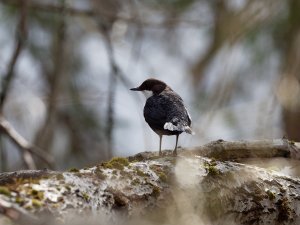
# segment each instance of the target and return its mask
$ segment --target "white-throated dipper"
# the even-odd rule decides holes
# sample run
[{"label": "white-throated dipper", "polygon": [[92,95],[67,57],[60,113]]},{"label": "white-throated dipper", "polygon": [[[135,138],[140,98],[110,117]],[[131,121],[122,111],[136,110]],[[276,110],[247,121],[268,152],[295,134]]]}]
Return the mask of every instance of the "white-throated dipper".
[{"label": "white-throated dipper", "polygon": [[175,92],[164,82],[153,78],[151,78],[144,81],[139,87],[135,88],[131,88],[132,91],[137,91],[150,92],[151,97],[147,98],[146,103],[144,107],[144,116],[145,120],[154,132],[158,134],[160,139],[159,148],[159,152],[160,156],[161,154],[162,135],[176,135],[176,141],[175,148],[172,155],[177,155],[177,150],[178,138],[181,133],[184,132],[192,134],[191,125],[191,118],[185,106],[181,97]]}]

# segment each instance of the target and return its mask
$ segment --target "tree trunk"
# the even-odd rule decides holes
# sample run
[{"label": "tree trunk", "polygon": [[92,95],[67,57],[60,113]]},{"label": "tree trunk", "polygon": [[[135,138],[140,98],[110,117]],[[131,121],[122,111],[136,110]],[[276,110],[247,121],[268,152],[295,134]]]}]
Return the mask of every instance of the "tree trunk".
[{"label": "tree trunk", "polygon": [[300,2],[297,0],[289,0],[289,11],[290,11],[283,34],[284,41],[284,45],[279,47],[282,47],[283,54],[282,57],[283,61],[282,70],[282,79],[279,83],[278,94],[279,100],[282,106],[282,118],[284,131],[286,136],[290,139],[296,141],[300,142],[300,134],[299,130],[300,122],[300,74],[299,72],[300,68],[300,24],[300,16],[299,12],[300,8]]}]

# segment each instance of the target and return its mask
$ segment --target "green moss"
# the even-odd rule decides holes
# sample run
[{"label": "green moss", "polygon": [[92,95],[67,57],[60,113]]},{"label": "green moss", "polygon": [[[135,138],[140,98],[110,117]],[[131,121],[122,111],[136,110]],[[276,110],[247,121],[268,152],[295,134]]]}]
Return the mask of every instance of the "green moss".
[{"label": "green moss", "polygon": [[101,164],[104,168],[111,169],[113,169],[113,165],[108,162],[105,162]]},{"label": "green moss", "polygon": [[206,171],[208,174],[209,175],[216,175],[220,174],[220,172],[216,167],[217,164],[216,161],[213,161],[209,162],[204,162],[204,167]]},{"label": "green moss", "polygon": [[158,177],[159,177],[160,181],[165,182],[167,182],[167,177],[162,168],[161,167],[161,166],[154,165],[150,165],[150,169],[154,172],[155,172]]},{"label": "green moss", "polygon": [[60,206],[61,205],[57,203],[53,203],[52,205],[51,203],[51,208],[56,209],[58,209]]},{"label": "green moss", "polygon": [[144,177],[149,176],[147,174],[142,171],[138,169],[136,169],[136,174],[139,176]]},{"label": "green moss", "polygon": [[[15,183],[16,185],[29,184],[27,183],[34,184],[40,184],[40,179],[44,178],[45,177],[47,176],[43,176],[39,178],[17,178]],[[45,179],[47,179],[46,177]]]},{"label": "green moss", "polygon": [[90,197],[87,193],[83,192],[82,195],[83,199],[88,202],[90,199]]},{"label": "green moss", "polygon": [[155,186],[154,185],[152,191],[151,195],[155,197],[158,197],[160,195],[160,191],[159,187]]},{"label": "green moss", "polygon": [[66,190],[70,192],[71,191],[71,187],[69,185],[65,185]]},{"label": "green moss", "polygon": [[125,169],[124,168],[124,167],[129,165],[129,162],[127,158],[117,157],[112,158],[109,162],[102,163],[102,166],[105,168],[113,169],[113,168],[121,170]]},{"label": "green moss", "polygon": [[117,175],[117,170],[113,170],[112,173],[112,174]]},{"label": "green moss", "polygon": [[16,197],[15,202],[21,206],[24,205],[25,201],[26,200],[20,197]]},{"label": "green moss", "polygon": [[11,192],[10,191],[7,187],[1,186],[0,187],[0,194],[10,197],[11,196]]},{"label": "green moss", "polygon": [[128,166],[129,164],[129,162],[127,158],[117,157],[113,158],[110,162],[112,162],[110,163],[117,162],[125,166]]},{"label": "green moss", "polygon": [[65,177],[61,174],[58,174],[55,176],[57,180],[63,180],[64,178]]},{"label": "green moss", "polygon": [[288,144],[295,145],[296,142],[292,140],[287,141],[290,143]]},{"label": "green moss", "polygon": [[32,197],[35,199],[40,200],[44,199],[44,193],[41,191],[39,191],[32,189],[31,192]]},{"label": "green moss", "polygon": [[211,175],[216,175],[220,173],[220,172],[216,167],[212,166],[211,165],[208,169],[208,173]]},{"label": "green moss", "polygon": [[99,166],[98,166],[95,171],[94,173],[95,173],[98,179],[103,180],[107,177],[106,176],[100,168]]},{"label": "green moss", "polygon": [[24,208],[27,210],[33,210],[33,206],[31,205],[26,205]]},{"label": "green moss", "polygon": [[164,172],[160,172],[158,173],[159,179],[163,182],[167,182],[167,177],[165,173]]},{"label": "green moss", "polygon": [[140,184],[140,183],[139,179],[135,178],[135,179],[131,181],[131,185],[135,186],[139,184]]},{"label": "green moss", "polygon": [[276,202],[277,210],[278,208],[278,213],[277,220],[280,222],[287,221],[289,220],[292,213],[292,209],[290,208],[290,204],[287,198],[282,198],[284,199],[280,199]]},{"label": "green moss", "polygon": [[44,193],[40,191],[38,194],[37,198],[41,200],[44,199]]},{"label": "green moss", "polygon": [[268,196],[269,200],[274,200],[276,196],[275,197],[275,193],[271,192],[273,191],[267,190],[267,192],[266,192]]},{"label": "green moss", "polygon": [[42,202],[36,199],[32,199],[32,205],[34,208],[38,208],[42,207],[43,203],[42,205]]},{"label": "green moss", "polygon": [[33,189],[31,191],[31,195],[35,196],[36,195],[38,194],[38,191]]},{"label": "green moss", "polygon": [[78,173],[79,171],[79,169],[75,168],[71,168],[70,167],[69,172]]}]

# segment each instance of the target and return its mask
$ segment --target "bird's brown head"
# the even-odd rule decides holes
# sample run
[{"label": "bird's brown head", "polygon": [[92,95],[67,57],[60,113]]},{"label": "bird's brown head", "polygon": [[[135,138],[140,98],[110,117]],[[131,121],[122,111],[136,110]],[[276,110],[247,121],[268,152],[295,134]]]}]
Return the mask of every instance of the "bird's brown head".
[{"label": "bird's brown head", "polygon": [[145,80],[139,87],[135,88],[131,88],[130,90],[135,91],[152,91],[154,95],[155,94],[159,94],[160,93],[168,87],[167,84],[160,80],[152,78]]}]

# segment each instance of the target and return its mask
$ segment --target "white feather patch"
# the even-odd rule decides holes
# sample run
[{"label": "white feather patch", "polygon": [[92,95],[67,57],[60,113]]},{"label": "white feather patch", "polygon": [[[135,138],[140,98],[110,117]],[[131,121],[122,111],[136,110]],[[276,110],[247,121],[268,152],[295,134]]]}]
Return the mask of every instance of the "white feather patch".
[{"label": "white feather patch", "polygon": [[146,99],[147,99],[153,96],[153,92],[152,91],[144,90],[143,93],[145,95]]},{"label": "white feather patch", "polygon": [[186,107],[185,108],[190,121],[192,121],[191,117]]},{"label": "white feather patch", "polygon": [[164,129],[172,131],[177,130],[175,131],[180,131],[177,126],[175,126],[170,122],[168,122],[164,124]]},{"label": "white feather patch", "polygon": [[181,125],[176,126],[170,122],[168,122],[164,124],[164,129],[172,131],[179,131],[188,133],[193,135],[195,134],[191,129],[189,126],[179,126]]},{"label": "white feather patch", "polygon": [[164,129],[166,129],[172,131],[180,131],[185,132],[187,129],[188,128],[179,124],[176,126],[170,122],[168,122],[164,124]]}]

